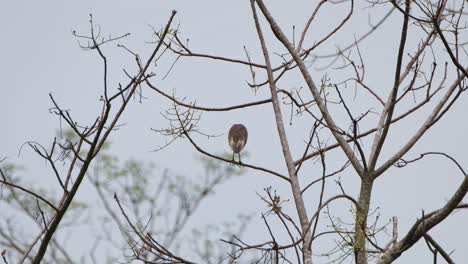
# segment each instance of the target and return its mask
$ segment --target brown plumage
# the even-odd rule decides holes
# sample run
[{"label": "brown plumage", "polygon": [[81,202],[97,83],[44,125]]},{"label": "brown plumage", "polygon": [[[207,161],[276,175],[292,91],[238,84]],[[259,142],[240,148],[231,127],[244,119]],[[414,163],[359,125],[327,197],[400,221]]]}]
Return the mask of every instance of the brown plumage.
[{"label": "brown plumage", "polygon": [[229,144],[233,152],[232,160],[234,161],[234,154],[237,153],[239,157],[239,163],[241,163],[241,158],[240,153],[246,145],[248,137],[248,132],[245,126],[241,124],[234,124],[230,129],[228,134],[228,138]]}]

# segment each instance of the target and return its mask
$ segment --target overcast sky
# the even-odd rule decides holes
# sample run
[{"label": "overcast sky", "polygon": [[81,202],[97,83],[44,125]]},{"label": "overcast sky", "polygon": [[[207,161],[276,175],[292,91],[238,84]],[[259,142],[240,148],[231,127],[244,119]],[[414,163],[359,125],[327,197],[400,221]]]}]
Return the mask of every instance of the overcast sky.
[{"label": "overcast sky", "polygon": [[[102,65],[97,53],[81,50],[71,30],[84,34],[89,32],[89,14],[93,14],[95,21],[105,33],[114,36],[130,32],[130,36],[120,42],[145,56],[151,50],[152,28],[163,28],[173,9],[178,11],[175,22],[184,38],[189,38],[192,51],[244,59],[244,44],[254,61],[264,63],[251,16],[249,1],[56,1],[3,1],[0,10],[0,113],[1,119],[0,158],[7,157],[9,162],[22,164],[29,169],[23,176],[31,184],[48,185],[55,180],[45,164],[30,151],[26,151],[18,158],[18,150],[25,141],[32,140],[45,144],[50,143],[60,126],[58,118],[50,113],[49,92],[80,122],[90,123],[100,111],[99,97],[102,92]],[[404,169],[392,169],[377,181],[373,193],[371,208],[379,208],[383,223],[395,215],[400,219],[399,230],[401,237],[421,214],[439,208],[453,193],[462,179],[455,167],[444,159],[429,158]],[[174,58],[169,56],[154,70],[159,88],[202,105],[214,107],[239,104],[269,98],[269,91],[265,86],[255,94],[245,82],[251,79],[248,67],[199,59],[185,58],[178,62],[166,79],[162,79]],[[161,169],[168,168],[188,177],[198,177],[202,171],[196,150],[184,139],[180,139],[168,148],[157,152],[151,152],[165,142],[165,138],[153,132],[149,128],[165,128],[169,123],[159,114],[170,106],[170,102],[144,89],[145,101],[132,103],[120,122],[126,125],[111,136],[114,153],[123,159],[131,157],[154,163]],[[249,130],[248,162],[286,173],[271,106],[267,105],[226,113],[203,114],[200,126],[203,132],[223,135],[217,138],[195,137],[203,147],[213,153],[228,152],[227,131],[232,123],[244,123]],[[200,209],[193,221],[193,226],[232,219],[240,212],[257,214],[247,234],[247,241],[254,243],[268,237],[259,214],[268,210],[257,195],[264,187],[273,186],[285,198],[291,198],[290,187],[270,175],[248,170],[245,175],[224,184]],[[360,46],[366,65],[366,79],[385,97],[392,83],[402,17],[395,12],[383,26]],[[466,99],[462,98],[447,116],[428,133],[406,157],[413,158],[424,151],[444,151],[458,159],[462,165],[468,165],[466,131]],[[429,233],[449,251],[454,250],[453,258],[456,263],[463,263],[468,259],[468,216],[464,211],[454,214]],[[359,2],[353,18],[340,34],[318,50],[318,54],[326,54],[347,45],[363,34],[382,17],[386,9],[380,6],[364,9],[367,4]],[[286,4],[284,0],[267,3],[283,28],[291,36],[293,24],[301,30],[317,1],[296,1]],[[125,79],[122,69],[134,69],[133,58],[112,43],[104,48],[110,62],[110,82],[114,87]],[[400,147],[424,120],[427,110],[404,122],[390,132],[389,143],[384,150],[385,157]],[[330,30],[347,12],[346,6],[341,7],[327,7],[319,14],[310,34],[309,44]],[[286,122],[293,154],[297,159],[302,153],[313,120],[303,117],[294,119],[291,126]],[[433,257],[421,240],[414,248],[406,252],[396,263],[429,263]],[[319,62],[309,67],[317,84],[326,73],[335,83],[347,77],[335,69],[318,70],[327,62]],[[348,170],[340,176],[346,190],[357,198],[359,188],[357,175]],[[363,93],[358,93],[352,104],[357,113],[363,109],[376,107],[375,101]],[[302,170],[303,184],[320,176],[320,165],[309,161]],[[279,84],[282,89],[298,89],[305,85],[299,75],[292,74]],[[264,29],[272,52],[282,53],[284,50],[265,25]],[[86,201],[97,199],[89,185],[84,185],[77,198]],[[338,150],[329,155],[329,167],[338,166],[344,158]],[[313,189],[306,199],[311,213],[316,206],[317,189]],[[409,51],[414,51],[421,35],[413,34],[409,36]],[[327,198],[338,192],[337,186],[330,182],[326,192]],[[71,245],[85,241],[93,234],[80,234]],[[345,114],[336,118],[344,128],[349,126]],[[335,206],[337,211],[347,212],[349,205]],[[283,106],[285,120],[289,120],[289,107]],[[296,216],[292,206],[286,206],[289,214]],[[365,125],[373,128],[375,118]],[[280,63],[282,59],[274,56],[274,63]],[[258,79],[265,75],[258,70]],[[303,90],[305,97],[311,97]]]}]

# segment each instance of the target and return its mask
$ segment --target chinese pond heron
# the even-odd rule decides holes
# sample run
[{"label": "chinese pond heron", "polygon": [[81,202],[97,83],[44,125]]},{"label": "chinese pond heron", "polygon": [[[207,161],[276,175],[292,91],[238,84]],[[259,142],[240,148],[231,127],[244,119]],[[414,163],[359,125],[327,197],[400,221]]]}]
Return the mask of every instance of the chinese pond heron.
[{"label": "chinese pond heron", "polygon": [[230,129],[228,135],[229,144],[233,152],[232,159],[232,161],[235,161],[234,156],[237,152],[239,159],[239,163],[243,163],[241,161],[241,157],[240,153],[246,145],[248,137],[248,132],[245,126],[241,124],[234,124]]}]

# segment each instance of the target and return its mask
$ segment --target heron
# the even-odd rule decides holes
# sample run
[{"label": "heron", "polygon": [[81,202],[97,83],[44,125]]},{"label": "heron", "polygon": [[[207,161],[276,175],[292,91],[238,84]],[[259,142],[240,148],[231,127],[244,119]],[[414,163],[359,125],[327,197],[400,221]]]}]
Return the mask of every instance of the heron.
[{"label": "heron", "polygon": [[235,161],[234,156],[237,152],[239,159],[239,163],[243,163],[241,161],[241,157],[240,153],[246,145],[248,137],[248,132],[245,126],[241,124],[234,124],[230,129],[228,134],[228,138],[229,144],[233,152],[232,159],[233,163]]}]

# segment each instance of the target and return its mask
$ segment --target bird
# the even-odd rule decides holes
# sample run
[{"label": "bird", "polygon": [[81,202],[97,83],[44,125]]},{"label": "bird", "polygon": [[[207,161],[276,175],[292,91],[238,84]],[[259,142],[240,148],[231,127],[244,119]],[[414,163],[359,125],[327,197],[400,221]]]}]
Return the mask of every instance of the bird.
[{"label": "bird", "polygon": [[248,133],[247,129],[244,125],[240,124],[234,124],[230,129],[228,134],[228,138],[229,144],[233,152],[232,159],[233,163],[235,161],[234,156],[237,152],[239,159],[239,163],[243,163],[241,161],[241,157],[240,153],[246,145],[248,137]]}]

